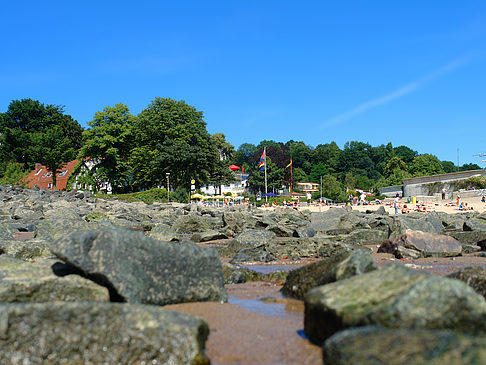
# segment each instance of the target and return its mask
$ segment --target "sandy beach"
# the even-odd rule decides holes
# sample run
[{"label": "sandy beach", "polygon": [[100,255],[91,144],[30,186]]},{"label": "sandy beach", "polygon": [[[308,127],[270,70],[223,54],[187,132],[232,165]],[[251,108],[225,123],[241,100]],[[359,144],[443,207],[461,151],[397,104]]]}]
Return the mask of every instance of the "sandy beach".
[{"label": "sandy beach", "polygon": [[[486,203],[481,202],[481,196],[471,197],[461,199],[461,202],[467,203],[468,210],[460,210],[455,201],[445,200],[439,200],[435,202],[426,202],[422,203],[419,199],[416,204],[407,203],[407,199],[402,198],[400,202],[400,209],[398,214],[402,214],[401,209],[405,204],[410,212],[416,211],[417,205],[423,204],[422,209],[425,207],[425,212],[444,212],[449,214],[453,214],[471,212],[477,212],[482,213],[486,211]],[[352,209],[361,212],[374,211],[384,205],[386,212],[393,215],[395,212],[391,201],[380,204],[364,205],[352,205]],[[300,206],[298,211],[309,210],[312,212],[322,212],[331,209],[339,209],[344,207],[344,205],[322,206],[313,205],[309,206],[305,203]],[[273,207],[265,208],[262,207],[261,209],[269,210],[278,209]],[[294,209],[289,206],[284,209]]]}]

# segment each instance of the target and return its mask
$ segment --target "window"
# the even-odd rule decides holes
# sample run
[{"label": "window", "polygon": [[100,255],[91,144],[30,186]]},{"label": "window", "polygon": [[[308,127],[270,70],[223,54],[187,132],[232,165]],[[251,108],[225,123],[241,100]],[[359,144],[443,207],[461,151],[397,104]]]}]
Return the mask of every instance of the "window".
[{"label": "window", "polygon": [[57,176],[60,177],[65,176],[68,171],[69,170],[64,170]]},{"label": "window", "polygon": [[42,168],[38,170],[35,174],[36,176],[40,174],[41,173],[43,169]]},{"label": "window", "polygon": [[53,183],[49,183],[48,185],[48,189],[54,188],[53,187]]}]

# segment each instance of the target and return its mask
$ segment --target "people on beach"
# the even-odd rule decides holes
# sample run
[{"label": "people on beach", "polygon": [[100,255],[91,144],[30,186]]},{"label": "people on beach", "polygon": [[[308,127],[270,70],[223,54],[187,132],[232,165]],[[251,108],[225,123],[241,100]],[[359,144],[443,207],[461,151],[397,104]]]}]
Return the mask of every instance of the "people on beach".
[{"label": "people on beach", "polygon": [[456,204],[459,205],[460,203],[460,195],[461,194],[457,193],[456,200]]},{"label": "people on beach", "polygon": [[446,192],[447,191],[445,187],[442,189],[442,200],[445,200]]},{"label": "people on beach", "polygon": [[486,196],[484,195],[482,195],[481,202],[485,203],[486,201]]}]

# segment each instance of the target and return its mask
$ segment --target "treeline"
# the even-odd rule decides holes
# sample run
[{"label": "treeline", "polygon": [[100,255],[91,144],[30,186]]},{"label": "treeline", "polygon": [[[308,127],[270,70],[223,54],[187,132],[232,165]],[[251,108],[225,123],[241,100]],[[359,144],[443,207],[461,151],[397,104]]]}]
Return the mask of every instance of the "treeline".
[{"label": "treeline", "polygon": [[[303,142],[290,140],[285,143],[265,140],[256,145],[245,143],[236,149],[228,142],[222,133],[211,135],[207,131],[202,112],[182,101],[177,101],[167,98],[156,98],[138,115],[131,114],[128,107],[122,104],[107,107],[95,113],[92,121],[88,122],[89,128],[85,130],[58,105],[46,105],[36,100],[26,99],[12,101],[6,112],[0,114],[0,183],[15,183],[38,162],[44,164],[53,172],[61,172],[63,163],[75,159],[100,159],[98,167],[89,178],[93,184],[108,180],[116,193],[142,190],[165,185],[166,173],[170,173],[171,185],[185,197],[193,178],[198,188],[207,184],[223,185],[233,181],[233,176],[228,166],[235,163],[249,173],[250,190],[254,192],[264,191],[264,177],[258,166],[264,146],[267,152],[267,176],[269,189],[277,191],[300,182],[323,182],[323,194],[328,198],[339,201],[345,199],[346,188],[353,189],[373,190],[380,186],[399,185],[403,178],[452,172],[458,169],[451,161],[442,161],[430,154],[420,154],[405,146],[393,147],[391,143],[378,146],[356,141],[347,142],[342,149],[334,142],[311,147]],[[481,169],[477,164],[465,164],[459,170]]]}]

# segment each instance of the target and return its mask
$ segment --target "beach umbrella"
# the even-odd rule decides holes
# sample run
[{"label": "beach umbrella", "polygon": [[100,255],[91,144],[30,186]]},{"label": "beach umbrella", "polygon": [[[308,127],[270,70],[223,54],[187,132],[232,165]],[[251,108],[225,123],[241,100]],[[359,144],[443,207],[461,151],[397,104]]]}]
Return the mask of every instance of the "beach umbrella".
[{"label": "beach umbrella", "polygon": [[202,199],[205,197],[201,194],[197,193],[193,194],[191,196],[192,199]]},{"label": "beach umbrella", "polygon": [[265,196],[274,197],[276,197],[279,196],[271,192],[269,193],[262,194]]},{"label": "beach umbrella", "polygon": [[229,170],[230,169],[233,171],[238,170],[241,168],[233,164],[229,166]]}]

